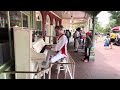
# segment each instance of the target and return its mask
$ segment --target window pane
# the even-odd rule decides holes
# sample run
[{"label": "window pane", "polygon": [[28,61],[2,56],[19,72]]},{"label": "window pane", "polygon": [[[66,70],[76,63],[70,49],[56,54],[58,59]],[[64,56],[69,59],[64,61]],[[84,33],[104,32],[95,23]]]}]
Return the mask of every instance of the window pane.
[{"label": "window pane", "polygon": [[41,21],[36,21],[37,29],[37,30],[41,30]]},{"label": "window pane", "polygon": [[5,20],[6,22],[7,18],[6,11],[0,11],[0,27],[4,28],[6,23]]},{"label": "window pane", "polygon": [[24,14],[22,14],[23,18],[23,27],[28,27],[28,16]]},{"label": "window pane", "polygon": [[36,11],[36,26],[37,30],[42,30],[42,26],[41,28],[42,23],[41,20],[42,22],[42,17],[40,11]]},{"label": "window pane", "polygon": [[11,27],[16,26],[16,25],[20,27],[22,26],[21,19],[21,12],[19,11],[10,11],[10,23]]}]

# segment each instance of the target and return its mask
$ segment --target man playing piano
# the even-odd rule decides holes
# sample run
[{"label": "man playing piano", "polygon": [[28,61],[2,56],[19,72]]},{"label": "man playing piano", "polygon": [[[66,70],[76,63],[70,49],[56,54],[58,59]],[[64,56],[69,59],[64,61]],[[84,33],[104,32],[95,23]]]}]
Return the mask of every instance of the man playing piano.
[{"label": "man playing piano", "polygon": [[48,49],[47,58],[46,56],[46,61],[42,62],[43,69],[44,68],[45,68],[49,67],[49,63],[54,63],[59,60],[65,57],[67,57],[67,45],[68,41],[67,38],[64,33],[63,26],[56,26],[55,29],[56,33],[58,37],[57,40],[57,44],[55,46],[54,50],[52,50]]}]

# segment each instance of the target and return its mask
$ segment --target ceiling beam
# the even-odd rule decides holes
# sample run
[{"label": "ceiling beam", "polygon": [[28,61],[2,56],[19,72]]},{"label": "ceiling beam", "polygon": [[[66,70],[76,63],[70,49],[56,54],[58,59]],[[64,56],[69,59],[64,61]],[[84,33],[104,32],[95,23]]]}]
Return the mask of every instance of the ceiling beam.
[{"label": "ceiling beam", "polygon": [[52,11],[48,11],[50,12],[59,18],[62,19],[61,17],[54,12]]}]

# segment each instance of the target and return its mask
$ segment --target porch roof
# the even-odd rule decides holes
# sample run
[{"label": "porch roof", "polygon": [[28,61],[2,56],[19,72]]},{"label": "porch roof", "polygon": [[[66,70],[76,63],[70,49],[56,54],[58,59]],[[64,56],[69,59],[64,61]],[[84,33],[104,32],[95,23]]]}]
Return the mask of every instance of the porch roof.
[{"label": "porch roof", "polygon": [[101,11],[52,11],[56,14],[61,18],[64,19],[72,19],[73,18],[76,22],[74,23],[82,23],[86,22],[86,19],[87,21],[89,17],[95,16]]}]

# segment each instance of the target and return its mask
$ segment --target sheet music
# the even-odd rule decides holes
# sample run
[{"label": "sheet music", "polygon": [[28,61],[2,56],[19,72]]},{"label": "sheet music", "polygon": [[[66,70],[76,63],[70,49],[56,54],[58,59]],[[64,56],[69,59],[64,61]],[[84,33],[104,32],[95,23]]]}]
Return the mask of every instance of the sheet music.
[{"label": "sheet music", "polygon": [[43,39],[42,38],[37,41],[32,44],[34,45],[32,45],[35,52],[40,53],[40,52],[45,45],[45,43]]}]

